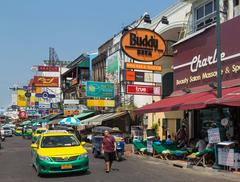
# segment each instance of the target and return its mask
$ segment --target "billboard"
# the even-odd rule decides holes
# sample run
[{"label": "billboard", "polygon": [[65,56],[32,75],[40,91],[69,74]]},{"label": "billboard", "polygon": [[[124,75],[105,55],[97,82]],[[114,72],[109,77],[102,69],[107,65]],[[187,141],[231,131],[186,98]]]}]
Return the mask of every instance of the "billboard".
[{"label": "billboard", "polygon": [[38,76],[34,76],[34,86],[37,87],[59,87],[59,79],[58,77],[54,77]]},{"label": "billboard", "polygon": [[89,97],[106,98],[114,98],[114,83],[104,82],[95,82],[89,81],[91,82],[87,82],[86,87],[86,96]]},{"label": "billboard", "polygon": [[27,100],[26,95],[25,97],[26,91],[24,90],[17,90],[17,106],[22,107],[26,107],[27,105]]},{"label": "billboard", "polygon": [[38,66],[38,71],[41,72],[59,72],[59,67],[53,66]]},{"label": "billboard", "polygon": [[159,87],[148,85],[127,85],[127,89],[126,92],[127,94],[136,95],[152,95],[150,96],[154,95],[159,96],[161,95],[161,87]]},{"label": "billboard", "polygon": [[90,107],[115,107],[115,100],[87,100],[87,106]]},{"label": "billboard", "polygon": [[107,82],[118,83],[119,75],[119,70],[120,56],[119,51],[118,51],[113,54],[107,57],[106,62],[106,80]]}]

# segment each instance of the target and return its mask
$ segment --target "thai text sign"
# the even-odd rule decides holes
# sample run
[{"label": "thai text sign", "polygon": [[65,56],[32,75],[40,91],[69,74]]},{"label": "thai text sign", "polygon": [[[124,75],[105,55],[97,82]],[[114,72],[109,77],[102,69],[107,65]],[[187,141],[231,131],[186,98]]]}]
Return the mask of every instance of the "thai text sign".
[{"label": "thai text sign", "polygon": [[[217,71],[216,40],[215,26],[209,28],[205,31],[185,41],[179,43],[174,46],[175,51],[174,60],[174,90],[181,90],[185,88],[189,88],[207,85],[212,82],[217,82]],[[221,72],[223,81],[231,80],[240,78],[240,65],[239,61],[240,57],[240,51],[239,40],[235,37],[239,37],[240,29],[239,23],[240,18],[239,16],[221,24],[221,42],[222,40],[221,49],[221,54],[222,68]],[[231,27],[235,27],[234,29]]]},{"label": "thai text sign", "polygon": [[151,30],[142,28],[134,28],[125,33],[122,37],[121,41],[121,45],[122,49],[127,56],[135,60],[141,61],[144,62],[152,62],[157,60],[161,58],[164,54],[166,48],[165,43],[161,36],[155,32]]},{"label": "thai text sign", "polygon": [[228,166],[234,167],[235,162],[234,161],[235,156],[234,151],[234,149],[224,148],[218,148],[218,163],[219,165]]},{"label": "thai text sign", "polygon": [[53,66],[38,66],[38,71],[43,72],[59,72],[59,67]]},{"label": "thai text sign", "polygon": [[79,115],[81,110],[81,109],[80,105],[74,104],[64,104],[64,116],[75,115]]},{"label": "thai text sign", "polygon": [[91,82],[87,82],[86,87],[86,96],[89,97],[108,98],[113,98],[114,96],[114,83],[102,82],[93,82],[89,81]]},{"label": "thai text sign", "polygon": [[87,100],[87,106],[90,107],[115,107],[115,101],[113,100]]},{"label": "thai text sign", "polygon": [[145,70],[152,71],[162,71],[162,66],[155,65],[145,64],[132,63],[128,62],[127,64],[126,62],[126,68],[129,69]]},{"label": "thai text sign", "polygon": [[127,94],[138,95],[156,95],[160,96],[161,94],[161,87],[159,87],[148,85],[127,85]]},{"label": "thai text sign", "polygon": [[52,77],[38,76],[34,76],[34,86],[37,87],[59,87],[59,78],[57,77]]},{"label": "thai text sign", "polygon": [[221,142],[219,128],[210,128],[212,129],[208,129],[208,135],[209,143],[217,143]]}]

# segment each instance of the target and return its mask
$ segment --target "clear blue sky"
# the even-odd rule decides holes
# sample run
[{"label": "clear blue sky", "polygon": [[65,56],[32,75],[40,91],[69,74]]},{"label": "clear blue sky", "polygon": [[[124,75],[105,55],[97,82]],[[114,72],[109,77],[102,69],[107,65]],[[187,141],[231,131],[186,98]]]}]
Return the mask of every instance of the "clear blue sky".
[{"label": "clear blue sky", "polygon": [[120,31],[123,26],[128,24],[138,18],[146,11],[153,17],[157,15],[162,11],[176,2],[176,0],[85,0],[30,0],[2,0],[0,4],[0,93],[0,106],[6,106],[10,104],[11,92],[8,88],[14,84],[24,85],[33,75],[30,69],[32,65],[41,64],[43,60],[48,58],[48,48],[50,46],[55,48],[61,60],[72,60],[76,58],[83,52],[87,52],[96,51],[99,45],[100,45]]}]

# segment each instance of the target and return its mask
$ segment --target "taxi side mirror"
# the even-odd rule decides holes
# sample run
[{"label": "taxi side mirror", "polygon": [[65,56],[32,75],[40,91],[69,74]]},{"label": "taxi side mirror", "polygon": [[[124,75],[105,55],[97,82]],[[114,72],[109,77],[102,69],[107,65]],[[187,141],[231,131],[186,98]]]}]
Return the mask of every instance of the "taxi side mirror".
[{"label": "taxi side mirror", "polygon": [[31,144],[31,146],[32,149],[37,149],[38,147],[39,146],[35,143]]},{"label": "taxi side mirror", "polygon": [[86,142],[82,141],[84,142],[81,142],[81,145],[84,146],[86,145]]}]

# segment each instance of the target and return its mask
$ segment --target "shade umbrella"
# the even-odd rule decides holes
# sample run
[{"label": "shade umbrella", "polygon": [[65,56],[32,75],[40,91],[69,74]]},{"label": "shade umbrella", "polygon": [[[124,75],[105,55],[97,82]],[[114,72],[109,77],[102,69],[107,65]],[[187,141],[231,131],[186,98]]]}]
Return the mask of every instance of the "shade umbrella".
[{"label": "shade umbrella", "polygon": [[64,125],[76,126],[80,126],[80,120],[76,118],[72,117],[68,117],[63,119],[59,122],[59,124]]}]

